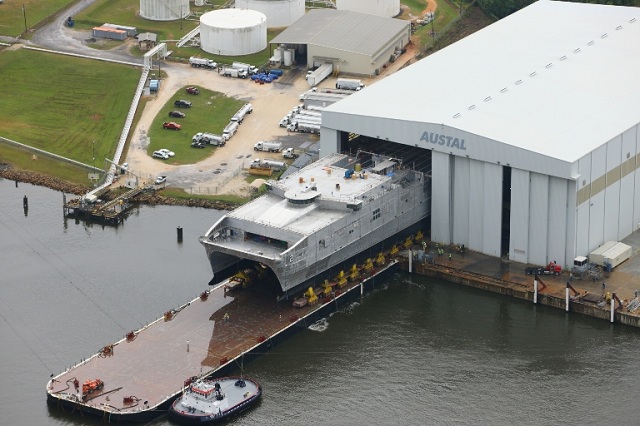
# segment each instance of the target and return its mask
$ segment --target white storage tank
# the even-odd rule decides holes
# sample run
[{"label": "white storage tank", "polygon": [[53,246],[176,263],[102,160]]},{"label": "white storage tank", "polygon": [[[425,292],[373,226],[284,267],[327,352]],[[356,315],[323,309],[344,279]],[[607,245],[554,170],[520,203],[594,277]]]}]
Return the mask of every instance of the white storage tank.
[{"label": "white storage tank", "polygon": [[294,50],[292,49],[285,49],[283,53],[284,53],[284,57],[283,61],[285,66],[291,66],[293,62],[293,54]]},{"label": "white storage tank", "polygon": [[305,11],[305,0],[235,0],[235,7],[239,9],[248,9],[257,11],[263,13],[267,18],[267,28],[283,27],[287,27],[304,15]]},{"label": "white storage tank", "polygon": [[336,0],[336,10],[346,10],[374,15],[384,17],[395,17],[401,13],[400,4],[400,0]]},{"label": "white storage tank", "polygon": [[145,19],[156,21],[169,21],[176,20],[187,17],[191,13],[189,0],[140,0],[140,16]]},{"label": "white storage tank", "polygon": [[201,46],[204,51],[217,55],[236,56],[252,54],[264,50],[267,46],[267,19],[263,13],[245,9],[221,9],[206,13],[200,17],[200,32]]}]

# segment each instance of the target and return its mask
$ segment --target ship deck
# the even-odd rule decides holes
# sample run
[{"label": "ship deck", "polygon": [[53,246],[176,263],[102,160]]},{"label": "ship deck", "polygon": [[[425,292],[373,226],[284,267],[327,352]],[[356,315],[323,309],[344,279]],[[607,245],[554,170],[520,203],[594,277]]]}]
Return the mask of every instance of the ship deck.
[{"label": "ship deck", "polygon": [[[175,310],[171,319],[167,320],[166,316],[135,332],[135,338],[129,333],[127,338],[113,344],[111,352],[104,350],[55,377],[46,385],[50,399],[79,410],[125,417],[153,411],[180,393],[186,380],[194,376],[205,376],[237,358],[258,344],[267,340],[323,306],[321,302],[317,305],[294,308],[290,301],[278,302],[274,291],[259,283],[245,290],[225,291],[224,282]],[[104,388],[97,392],[90,394],[84,403],[79,401],[73,383],[74,378],[82,385],[86,380],[101,379],[104,383]],[[359,285],[360,281],[347,283],[343,291],[347,291]]]}]

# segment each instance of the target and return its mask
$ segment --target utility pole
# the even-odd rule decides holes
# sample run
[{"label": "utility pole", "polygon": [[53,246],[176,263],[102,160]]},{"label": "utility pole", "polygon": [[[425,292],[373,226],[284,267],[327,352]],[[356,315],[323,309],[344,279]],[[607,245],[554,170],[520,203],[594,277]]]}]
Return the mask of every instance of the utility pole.
[{"label": "utility pole", "polygon": [[183,7],[181,3],[180,12],[180,28],[182,31],[183,27]]},{"label": "utility pole", "polygon": [[26,11],[25,5],[23,3],[22,7],[24,20],[25,34],[27,33],[28,28],[27,28]]},{"label": "utility pole", "polygon": [[93,140],[92,145],[92,165],[95,172],[95,140]]}]

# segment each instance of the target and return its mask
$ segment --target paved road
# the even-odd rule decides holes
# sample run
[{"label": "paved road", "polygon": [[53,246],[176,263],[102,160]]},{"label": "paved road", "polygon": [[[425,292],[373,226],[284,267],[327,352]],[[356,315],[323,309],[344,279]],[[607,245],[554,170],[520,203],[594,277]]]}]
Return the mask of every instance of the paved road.
[{"label": "paved road", "polygon": [[97,0],[83,0],[73,5],[65,11],[58,14],[51,22],[46,24],[35,32],[31,40],[25,44],[37,46],[53,50],[76,54],[85,55],[96,58],[108,59],[138,63],[142,64],[142,59],[133,57],[127,53],[125,44],[121,48],[109,50],[100,50],[94,49],[86,45],[85,41],[92,36],[90,31],[77,31],[65,26],[66,19],[70,16],[74,16],[95,2]]}]

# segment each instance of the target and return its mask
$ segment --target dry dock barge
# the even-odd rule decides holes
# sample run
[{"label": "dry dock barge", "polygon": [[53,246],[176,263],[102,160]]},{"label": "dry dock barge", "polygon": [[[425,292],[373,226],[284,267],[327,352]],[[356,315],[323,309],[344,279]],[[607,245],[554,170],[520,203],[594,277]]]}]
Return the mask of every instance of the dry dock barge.
[{"label": "dry dock barge", "polygon": [[241,356],[243,362],[260,355],[273,346],[327,314],[338,309],[372,288],[378,278],[382,278],[397,262],[387,255],[372,268],[363,268],[351,280],[346,273],[339,286],[335,280],[332,294],[320,295],[317,303],[293,308],[291,301],[278,302],[273,291],[259,283],[245,289],[226,291],[228,282],[223,282],[182,306],[167,312],[160,318],[139,330],[129,333],[122,340],[104,347],[96,354],[54,377],[47,384],[47,400],[52,407],[68,412],[79,412],[101,417],[104,422],[145,422],[164,414],[172,401],[181,393],[186,381],[194,377],[219,376],[239,367]]}]

